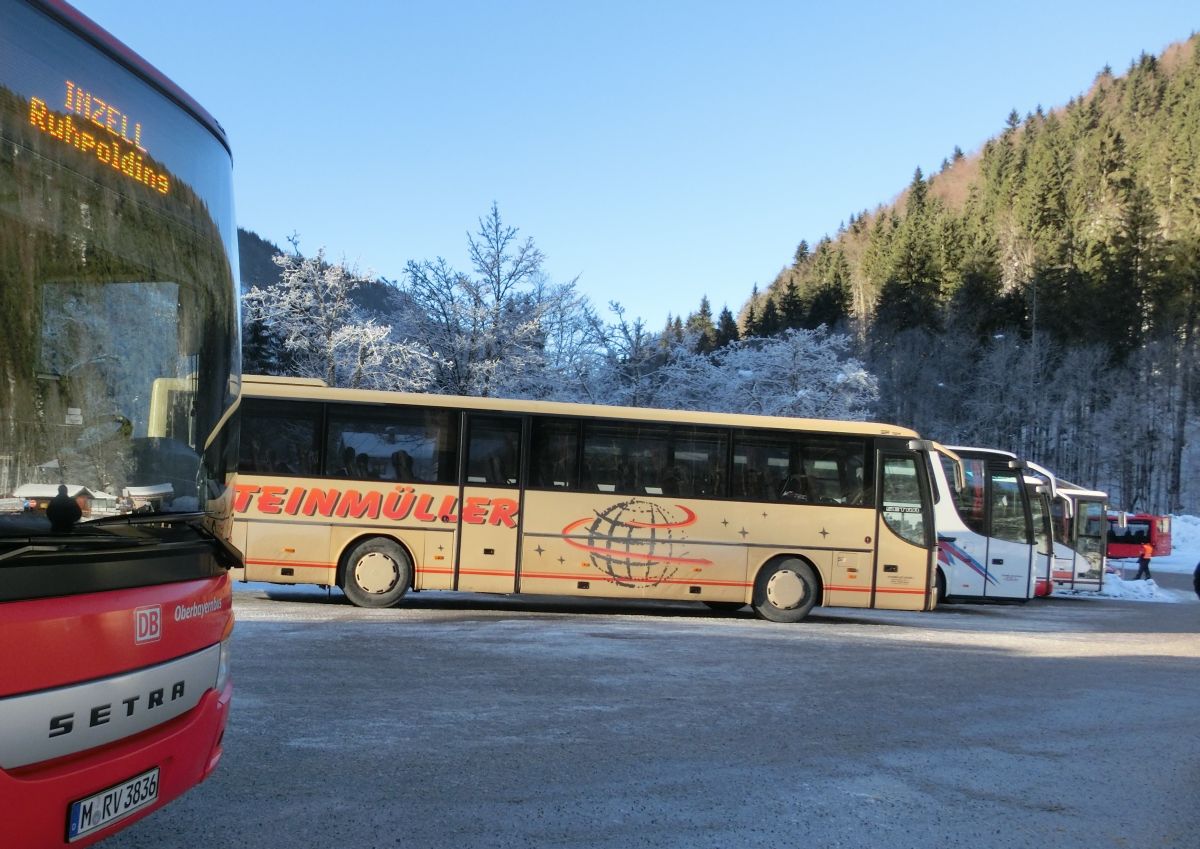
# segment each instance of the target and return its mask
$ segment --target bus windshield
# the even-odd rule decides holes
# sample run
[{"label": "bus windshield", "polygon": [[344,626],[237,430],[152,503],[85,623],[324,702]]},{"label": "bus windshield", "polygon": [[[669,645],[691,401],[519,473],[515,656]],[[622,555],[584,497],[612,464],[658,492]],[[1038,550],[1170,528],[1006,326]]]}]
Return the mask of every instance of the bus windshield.
[{"label": "bus windshield", "polygon": [[[37,8],[16,4],[0,33],[0,340],[0,537],[70,531],[80,521],[112,516],[206,511],[224,492],[231,429],[223,426],[237,393],[238,362],[234,276],[236,254],[227,148],[214,132],[140,77],[101,57]],[[75,522],[53,522],[52,500],[66,498],[80,508]]]}]

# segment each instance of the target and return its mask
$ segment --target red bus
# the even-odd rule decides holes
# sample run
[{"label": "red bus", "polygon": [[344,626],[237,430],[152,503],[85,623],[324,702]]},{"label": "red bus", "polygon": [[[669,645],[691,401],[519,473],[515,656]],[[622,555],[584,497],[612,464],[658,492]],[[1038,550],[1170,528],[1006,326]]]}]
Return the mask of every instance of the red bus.
[{"label": "red bus", "polygon": [[1171,537],[1171,517],[1143,513],[1125,514],[1123,523],[1121,514],[1110,511],[1107,515],[1108,526],[1107,557],[1111,559],[1137,559],[1140,555],[1142,545],[1147,542],[1153,544],[1153,557],[1169,556],[1172,550]]},{"label": "red bus", "polygon": [[[210,775],[220,758],[232,691],[228,670],[232,615],[229,570],[241,564],[228,542],[237,438],[232,422],[241,390],[231,159],[222,129],[193,100],[85,17],[57,0],[3,0],[0,37],[0,647],[0,846],[23,849],[91,844],[155,810]],[[168,400],[160,386],[183,387]]]}]

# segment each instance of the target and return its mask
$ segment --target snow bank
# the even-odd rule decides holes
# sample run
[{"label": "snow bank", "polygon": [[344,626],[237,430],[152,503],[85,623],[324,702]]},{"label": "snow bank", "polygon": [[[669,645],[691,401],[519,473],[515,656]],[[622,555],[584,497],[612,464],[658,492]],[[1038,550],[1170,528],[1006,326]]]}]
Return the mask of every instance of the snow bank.
[{"label": "snow bank", "polygon": [[1192,594],[1166,589],[1158,586],[1154,580],[1124,580],[1119,573],[1110,573],[1105,575],[1102,589],[1098,592],[1055,588],[1053,596],[1068,596],[1080,598],[1114,599],[1173,603],[1188,601],[1194,598]]},{"label": "snow bank", "polygon": [[[1200,517],[1188,515],[1171,516],[1172,554],[1166,557],[1154,557],[1151,564],[1151,572],[1160,571],[1164,573],[1183,574],[1191,574],[1200,560]],[[1119,561],[1133,565],[1136,561]]]}]

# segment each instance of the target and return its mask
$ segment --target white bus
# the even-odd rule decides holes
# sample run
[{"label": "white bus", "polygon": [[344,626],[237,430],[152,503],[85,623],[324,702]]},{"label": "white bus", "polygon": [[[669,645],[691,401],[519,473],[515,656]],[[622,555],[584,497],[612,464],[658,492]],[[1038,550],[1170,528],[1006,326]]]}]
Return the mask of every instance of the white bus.
[{"label": "white bus", "polygon": [[937,496],[934,510],[938,541],[938,562],[937,579],[940,601],[1024,602],[1036,594],[1039,549],[1048,557],[1048,539],[1040,545],[1023,462],[1010,452],[991,449],[951,446],[940,451],[933,472]]},{"label": "white bus", "polygon": [[1054,539],[1054,556],[1050,577],[1054,585],[1063,588],[1097,591],[1102,588],[1106,568],[1107,510],[1107,493],[1086,488],[1058,478],[1053,472],[1035,463],[1029,463],[1030,469],[1047,481],[1051,494],[1051,511]]},{"label": "white bus", "polygon": [[1054,533],[1052,515],[1052,485],[1042,477],[1031,470],[1026,462],[1023,478],[1028,495],[1035,543],[1034,563],[1035,579],[1035,597],[1045,597],[1052,594],[1054,586],[1052,579],[1054,556]]}]

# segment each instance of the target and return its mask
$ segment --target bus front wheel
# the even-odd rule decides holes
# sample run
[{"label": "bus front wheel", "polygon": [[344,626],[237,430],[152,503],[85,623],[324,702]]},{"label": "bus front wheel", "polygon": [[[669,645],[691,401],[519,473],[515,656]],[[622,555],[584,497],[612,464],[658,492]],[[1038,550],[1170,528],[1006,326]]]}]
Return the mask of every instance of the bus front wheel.
[{"label": "bus front wheel", "polygon": [[346,559],[343,580],[343,590],[352,603],[357,606],[371,608],[383,608],[392,606],[399,602],[409,588],[412,580],[412,562],[402,548],[390,540],[378,538],[362,541],[350,551]]},{"label": "bus front wheel", "polygon": [[755,582],[752,607],[759,616],[770,621],[788,623],[799,622],[806,617],[816,602],[818,590],[817,581],[811,567],[803,561],[795,558],[787,558],[770,563],[759,572]]}]

